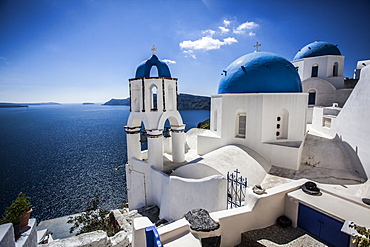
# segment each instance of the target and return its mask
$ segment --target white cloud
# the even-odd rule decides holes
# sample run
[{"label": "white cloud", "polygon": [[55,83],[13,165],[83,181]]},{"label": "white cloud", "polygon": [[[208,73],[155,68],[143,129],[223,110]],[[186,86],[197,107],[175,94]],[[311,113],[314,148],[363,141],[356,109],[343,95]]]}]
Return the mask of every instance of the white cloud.
[{"label": "white cloud", "polygon": [[185,54],[185,57],[190,57],[194,59],[196,59],[196,56],[192,50],[186,50],[182,52],[186,53]]},{"label": "white cloud", "polygon": [[255,36],[257,34],[253,32],[249,32],[249,34],[247,35],[251,36]]},{"label": "white cloud", "polygon": [[203,34],[210,35],[211,36],[215,34],[216,32],[216,31],[210,29],[202,31]]},{"label": "white cloud", "polygon": [[162,61],[168,64],[176,64],[176,61],[175,61],[168,59],[163,59]]},{"label": "white cloud", "polygon": [[184,41],[179,44],[181,48],[181,49],[192,50],[209,50],[220,49],[221,46],[225,45],[229,45],[233,43],[237,43],[238,42],[235,38],[231,37],[227,38],[222,41],[218,39],[215,39],[211,37],[207,36],[208,37],[203,37],[200,39],[193,41],[187,40],[189,41]]},{"label": "white cloud", "polygon": [[224,20],[223,19],[223,23],[225,27],[229,26],[231,22],[232,21]]},{"label": "white cloud", "polygon": [[223,27],[219,27],[219,28],[221,31],[221,33],[227,33],[231,30],[230,29]]},{"label": "white cloud", "polygon": [[248,22],[248,21],[240,25],[235,29],[233,31],[234,33],[239,34],[244,34],[246,29],[251,29],[255,28],[259,26],[257,23],[253,22]]}]

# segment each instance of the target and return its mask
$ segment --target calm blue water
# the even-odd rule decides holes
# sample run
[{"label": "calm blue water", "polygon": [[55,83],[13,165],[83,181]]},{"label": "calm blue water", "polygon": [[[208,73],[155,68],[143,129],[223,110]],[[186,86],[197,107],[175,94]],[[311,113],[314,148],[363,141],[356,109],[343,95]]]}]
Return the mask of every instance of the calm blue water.
[{"label": "calm blue water", "polygon": [[[32,197],[31,201],[35,208],[32,216],[39,221],[84,211],[95,194],[100,194],[102,208],[107,209],[117,208],[126,202],[126,189],[124,168],[116,172],[112,169],[126,163],[126,135],[123,128],[126,124],[129,113],[129,107],[125,106],[75,105],[64,105],[60,106],[33,106],[26,108],[0,108],[0,214],[3,215],[4,210],[14,199],[20,191]],[[188,110],[180,112],[188,129],[196,126],[200,122],[209,118],[209,111],[198,111]]]}]

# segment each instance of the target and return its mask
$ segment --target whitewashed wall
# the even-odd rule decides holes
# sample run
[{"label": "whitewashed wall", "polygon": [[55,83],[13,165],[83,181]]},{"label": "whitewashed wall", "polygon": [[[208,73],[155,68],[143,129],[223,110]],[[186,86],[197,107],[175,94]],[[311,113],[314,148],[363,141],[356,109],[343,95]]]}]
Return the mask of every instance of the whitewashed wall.
[{"label": "whitewashed wall", "polygon": [[183,178],[176,176],[170,176],[159,171],[153,167],[149,166],[147,162],[134,159],[132,159],[130,165],[126,170],[128,180],[127,181],[128,186],[127,189],[130,209],[135,209],[145,205],[157,205],[160,209],[160,218],[164,218],[167,220],[175,220],[181,218],[185,213],[194,208],[204,208],[211,212],[224,209],[226,208],[226,181],[223,176],[217,175],[207,177],[199,179],[193,179]]},{"label": "whitewashed wall", "polygon": [[[198,136],[198,154],[203,155],[220,147],[230,144],[238,144],[246,146],[257,152],[274,165],[281,167],[293,169],[297,169],[300,162],[300,158],[301,148],[278,145],[276,144],[287,142],[303,142],[305,136],[306,128],[307,94],[303,93],[262,93],[258,94],[227,94],[212,96],[212,105],[215,104],[218,109],[222,109],[222,115],[218,115],[222,123],[218,127],[217,132],[213,132],[213,135],[205,134]],[[286,139],[276,139],[276,119],[278,114],[281,109],[285,109],[289,112],[288,135]],[[238,110],[246,113],[247,122],[246,137],[242,138],[236,137],[237,115]]]}]

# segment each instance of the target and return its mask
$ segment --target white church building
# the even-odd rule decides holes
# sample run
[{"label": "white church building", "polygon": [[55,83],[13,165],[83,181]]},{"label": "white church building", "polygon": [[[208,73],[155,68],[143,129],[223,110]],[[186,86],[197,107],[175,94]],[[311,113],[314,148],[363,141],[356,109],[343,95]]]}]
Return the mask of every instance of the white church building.
[{"label": "white church building", "polygon": [[[343,89],[343,73],[344,59],[337,47],[326,42],[314,42],[297,53],[293,62],[270,52],[255,52],[239,57],[225,69],[218,87],[218,95],[211,95],[211,109],[210,130],[192,129],[185,133],[185,126],[177,109],[177,98],[178,90],[177,79],[172,77],[168,66],[154,54],[137,67],[135,78],[129,80],[131,106],[129,119],[126,126],[128,162],[126,166],[126,177],[129,209],[136,209],[143,206],[156,205],[160,208],[160,218],[174,222],[157,229],[164,246],[185,246],[180,243],[197,243],[199,236],[192,234],[187,221],[183,217],[190,209],[205,208],[220,225],[220,229],[208,236],[221,235],[221,246],[234,246],[241,242],[241,233],[274,225],[278,216],[285,215],[292,220],[294,227],[300,227],[333,246],[349,246],[350,232],[348,225],[351,221],[370,228],[370,207],[361,200],[370,197],[370,185],[367,178],[370,174],[370,138],[370,131],[366,124],[370,121],[368,96],[370,92],[370,68],[362,68],[360,80],[343,108],[331,107],[324,102],[334,103],[335,98],[325,101],[326,87],[337,91]],[[227,174],[235,171],[247,181],[248,185],[242,199],[242,207],[227,209],[228,193],[228,183]],[[133,246],[145,246],[145,228],[154,224],[145,217],[134,220]],[[325,217],[336,226],[327,233],[321,224],[319,233],[313,232],[312,227],[322,221],[306,223],[303,219],[308,216],[308,220]],[[320,196],[308,195],[301,190],[301,185],[308,181],[314,181],[322,191]],[[307,125],[307,106],[315,95],[314,105],[323,105],[313,108],[312,124]],[[148,143],[147,150],[142,150],[140,141],[145,130]],[[261,185],[265,193],[255,193],[251,188],[255,185]],[[333,231],[339,240],[342,244],[333,243],[329,236]],[[150,74],[154,66],[158,71],[158,76],[152,78]],[[167,121],[170,125],[170,133],[164,129]],[[196,244],[187,246],[202,246]]]}]

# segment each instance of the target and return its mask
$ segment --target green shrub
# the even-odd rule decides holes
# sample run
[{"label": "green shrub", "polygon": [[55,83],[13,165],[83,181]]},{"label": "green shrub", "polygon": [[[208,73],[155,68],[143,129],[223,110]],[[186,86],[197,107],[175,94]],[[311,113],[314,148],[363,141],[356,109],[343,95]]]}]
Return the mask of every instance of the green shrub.
[{"label": "green shrub", "polygon": [[74,224],[70,229],[70,233],[78,229],[76,235],[80,235],[80,234],[94,231],[99,230],[103,230],[107,232],[108,236],[113,236],[115,233],[112,227],[109,222],[109,211],[106,211],[99,208],[99,195],[96,195],[92,201],[91,205],[83,212],[80,215],[72,217],[72,216],[68,219],[67,223]]},{"label": "green shrub", "polygon": [[11,223],[15,224],[19,223],[22,218],[26,212],[33,208],[33,207],[29,200],[31,198],[27,196],[24,193],[20,192],[17,197],[10,206],[6,208],[5,214],[3,218],[0,222],[2,224],[7,223]]}]

